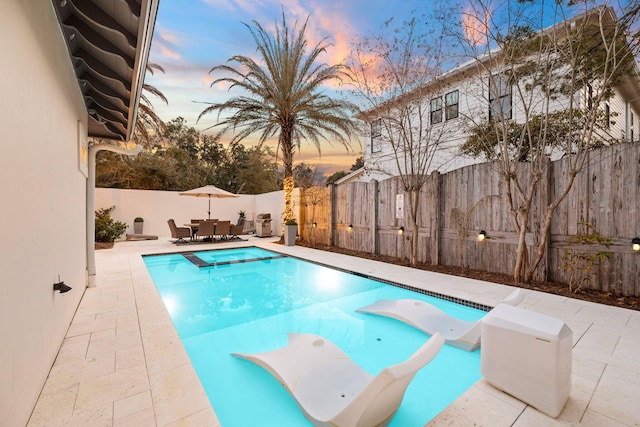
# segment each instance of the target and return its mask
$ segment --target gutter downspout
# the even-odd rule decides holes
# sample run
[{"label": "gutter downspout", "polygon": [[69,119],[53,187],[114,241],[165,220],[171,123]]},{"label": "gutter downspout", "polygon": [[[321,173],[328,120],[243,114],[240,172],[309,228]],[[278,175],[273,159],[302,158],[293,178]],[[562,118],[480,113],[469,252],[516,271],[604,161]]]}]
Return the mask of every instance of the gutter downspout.
[{"label": "gutter downspout", "polygon": [[131,149],[121,147],[109,144],[102,143],[91,145],[88,150],[88,174],[87,189],[86,212],[87,245],[86,249],[87,255],[87,264],[88,278],[87,287],[95,287],[95,281],[96,269],[95,262],[95,185],[96,163],[96,156],[97,152],[102,150],[109,151],[130,156],[134,156],[138,154],[142,151],[143,147],[139,145]]}]

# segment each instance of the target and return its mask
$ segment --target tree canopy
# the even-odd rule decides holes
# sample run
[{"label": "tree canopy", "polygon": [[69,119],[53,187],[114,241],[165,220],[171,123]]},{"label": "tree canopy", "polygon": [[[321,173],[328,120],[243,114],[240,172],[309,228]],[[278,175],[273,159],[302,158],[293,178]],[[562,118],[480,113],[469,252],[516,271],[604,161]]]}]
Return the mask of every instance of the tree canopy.
[{"label": "tree canopy", "polygon": [[278,177],[274,154],[268,146],[247,148],[239,143],[230,144],[227,148],[216,137],[202,134],[192,127],[187,126],[186,121],[181,116],[167,123],[165,133],[150,140],[153,146],[146,149],[136,157],[132,158],[105,151],[99,152],[96,161],[96,186],[101,187],[182,191],[210,184],[234,193],[257,194],[278,190]]}]

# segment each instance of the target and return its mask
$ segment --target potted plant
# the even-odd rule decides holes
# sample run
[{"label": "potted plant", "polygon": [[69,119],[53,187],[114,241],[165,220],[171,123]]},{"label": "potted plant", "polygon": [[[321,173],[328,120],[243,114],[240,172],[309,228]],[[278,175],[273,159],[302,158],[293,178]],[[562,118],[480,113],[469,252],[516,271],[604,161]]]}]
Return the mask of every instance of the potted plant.
[{"label": "potted plant", "polygon": [[142,217],[136,217],[134,220],[134,234],[142,234],[143,230],[143,223],[144,221]]},{"label": "potted plant", "polygon": [[294,246],[296,238],[297,232],[297,223],[294,219],[290,219],[285,222],[284,238],[284,242],[286,246]]}]

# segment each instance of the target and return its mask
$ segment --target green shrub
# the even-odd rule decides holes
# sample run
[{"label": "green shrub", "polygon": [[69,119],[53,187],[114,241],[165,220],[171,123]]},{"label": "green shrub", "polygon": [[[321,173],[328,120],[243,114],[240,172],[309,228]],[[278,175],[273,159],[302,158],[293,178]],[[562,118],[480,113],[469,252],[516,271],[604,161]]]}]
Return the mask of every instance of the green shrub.
[{"label": "green shrub", "polygon": [[569,288],[570,292],[577,293],[584,288],[594,277],[598,271],[604,271],[608,269],[608,263],[613,254],[611,251],[589,249],[592,247],[604,247],[608,250],[614,242],[614,239],[602,236],[599,232],[593,230],[593,226],[587,222],[578,223],[586,228],[586,232],[582,234],[578,234],[572,237],[568,245],[577,245],[581,249],[565,249],[560,269],[567,271],[569,274]]},{"label": "green shrub", "polygon": [[115,209],[115,205],[109,208],[102,208],[95,212],[95,242],[113,242],[125,232],[127,225],[122,222],[113,220],[111,217],[111,212]]},{"label": "green shrub", "polygon": [[144,222],[143,218],[141,217],[136,217],[134,220],[134,222]]}]

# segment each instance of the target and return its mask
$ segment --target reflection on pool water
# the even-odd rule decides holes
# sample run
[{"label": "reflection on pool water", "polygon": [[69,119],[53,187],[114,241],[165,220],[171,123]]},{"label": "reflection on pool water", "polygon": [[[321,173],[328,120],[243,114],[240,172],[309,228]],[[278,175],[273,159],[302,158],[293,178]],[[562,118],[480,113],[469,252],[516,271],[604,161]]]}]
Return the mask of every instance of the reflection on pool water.
[{"label": "reflection on pool water", "polygon": [[[470,321],[479,319],[485,312],[316,264],[251,247],[247,248],[144,257],[145,262],[216,413],[223,427],[266,426],[311,426],[288,392],[267,372],[247,361],[235,358],[229,354],[235,352],[254,353],[272,350],[287,344],[287,332],[312,333],[326,337],[345,351],[355,362],[374,375],[387,366],[403,361],[429,338],[421,332],[394,319],[354,312],[358,308],[380,299],[414,298],[429,302],[453,316]],[[407,390],[401,406],[389,425],[407,427],[424,425],[480,378],[480,351],[471,353],[445,345],[436,358],[418,373]],[[199,267],[193,262],[194,258],[202,261],[213,266]]]}]

